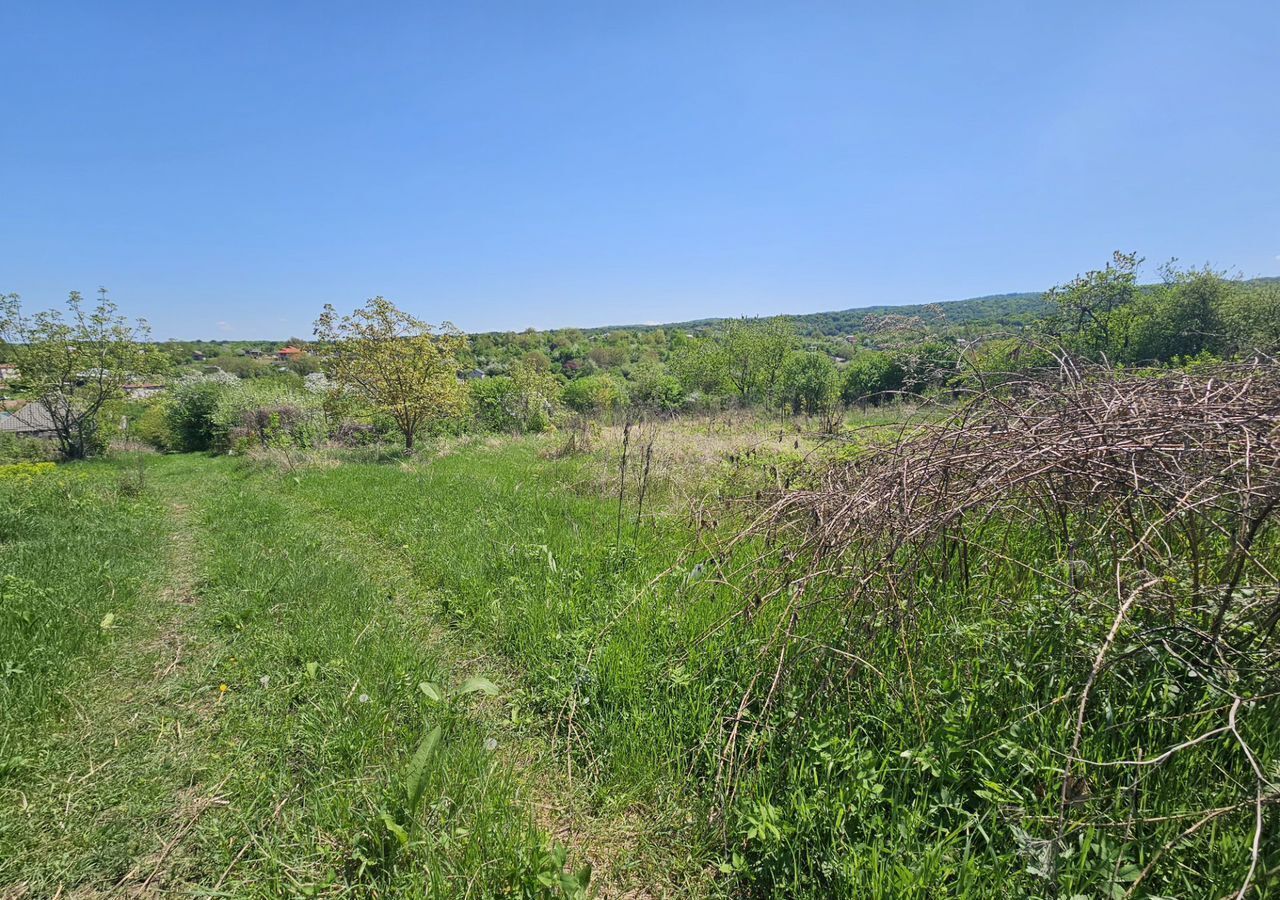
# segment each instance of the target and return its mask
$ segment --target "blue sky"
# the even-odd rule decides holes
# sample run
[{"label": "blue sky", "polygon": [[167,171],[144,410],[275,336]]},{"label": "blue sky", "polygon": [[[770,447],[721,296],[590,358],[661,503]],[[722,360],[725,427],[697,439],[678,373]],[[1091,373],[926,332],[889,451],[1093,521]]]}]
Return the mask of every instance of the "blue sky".
[{"label": "blue sky", "polygon": [[324,302],[348,309],[379,293],[420,316],[477,330],[678,320],[705,316],[813,311],[1043,288],[1103,262],[1114,249],[1138,249],[1153,264],[1173,256],[1261,275],[1280,275],[1280,3],[1104,3],[526,3],[118,2],[5,3],[0,10],[0,289],[41,307],[106,284],[125,311],[150,318],[156,337],[304,337]]}]

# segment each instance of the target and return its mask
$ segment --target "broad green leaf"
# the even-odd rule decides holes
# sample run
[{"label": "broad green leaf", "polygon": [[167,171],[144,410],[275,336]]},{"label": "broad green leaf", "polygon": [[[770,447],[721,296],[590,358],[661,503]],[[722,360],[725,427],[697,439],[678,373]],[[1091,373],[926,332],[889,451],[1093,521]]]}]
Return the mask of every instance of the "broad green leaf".
[{"label": "broad green leaf", "polygon": [[306,664],[306,669],[308,677],[313,680],[316,678],[318,669],[318,663],[313,661]]},{"label": "broad green leaf", "polygon": [[115,617],[114,614],[109,612],[105,615],[101,621],[100,626],[104,630],[113,627]]},{"label": "broad green leaf", "polygon": [[427,733],[422,740],[410,762],[406,773],[405,784],[411,813],[416,811],[426,785],[426,771],[428,763],[441,737],[441,726],[437,725]]},{"label": "broad green leaf", "polygon": [[409,843],[409,836],[405,829],[398,824],[388,812],[384,811],[381,814],[384,823],[388,829],[397,839],[402,847],[407,847]]},{"label": "broad green leaf", "polygon": [[500,690],[488,679],[480,676],[476,676],[469,679],[456,689],[455,694],[459,696],[471,693],[481,692],[488,696],[497,696]]},{"label": "broad green leaf", "polygon": [[418,687],[427,698],[434,702],[440,702],[443,698],[443,694],[439,686],[432,682],[428,682],[424,681],[419,683]]}]

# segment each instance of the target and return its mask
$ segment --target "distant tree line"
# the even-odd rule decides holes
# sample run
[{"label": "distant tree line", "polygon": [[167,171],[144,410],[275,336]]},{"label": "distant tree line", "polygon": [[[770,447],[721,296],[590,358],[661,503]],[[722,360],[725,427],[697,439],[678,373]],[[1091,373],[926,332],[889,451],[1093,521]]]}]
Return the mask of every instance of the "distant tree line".
[{"label": "distant tree line", "polygon": [[[1011,295],[929,306],[868,309],[810,316],[723,320],[685,326],[463,334],[451,326],[432,327],[377,297],[347,316],[326,307],[317,321],[313,340],[288,339],[311,351],[286,361],[274,358],[277,342],[149,342],[144,323],[128,324],[104,294],[92,310],[74,293],[65,311],[24,315],[16,294],[2,299],[0,358],[18,362],[22,377],[9,393],[47,403],[58,423],[59,448],[68,458],[89,455],[105,446],[115,422],[129,423],[134,435],[169,450],[229,450],[246,443],[305,445],[321,440],[378,441],[394,435],[410,449],[421,434],[464,431],[539,432],[572,415],[600,416],[634,409],[662,413],[743,407],[820,417],[834,429],[846,408],[952,388],[975,375],[988,378],[1052,365],[1061,352],[1118,365],[1188,365],[1275,351],[1280,345],[1280,279],[1241,280],[1211,268],[1160,267],[1160,283],[1140,285],[1138,255],[1117,252],[1107,264],[1040,295]],[[168,382],[167,396],[151,404],[125,404],[121,386],[143,375]],[[828,327],[852,330],[831,336]]]}]

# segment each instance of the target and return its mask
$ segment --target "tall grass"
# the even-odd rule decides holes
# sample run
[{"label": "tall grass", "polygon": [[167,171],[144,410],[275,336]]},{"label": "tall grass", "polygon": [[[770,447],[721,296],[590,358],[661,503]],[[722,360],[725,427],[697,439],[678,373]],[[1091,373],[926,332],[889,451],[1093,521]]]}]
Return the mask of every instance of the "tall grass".
[{"label": "tall grass", "polygon": [[[909,630],[892,608],[851,617],[836,604],[816,608],[797,621],[753,600],[750,569],[769,551],[783,567],[786,545],[768,551],[758,542],[726,556],[677,516],[663,516],[637,540],[629,517],[620,541],[614,489],[586,495],[575,489],[591,483],[580,460],[544,461],[528,443],[457,454],[417,468],[350,466],[310,474],[284,487],[289,495],[374,536],[407,563],[459,626],[524,669],[528,702],[570,751],[570,765],[593,780],[601,803],[644,803],[671,822],[686,814],[711,825],[703,844],[738,887],[764,895],[877,897],[1042,896],[1052,882],[1067,896],[1123,896],[1163,843],[1147,844],[1145,820],[1194,822],[1194,811],[1235,803],[1244,762],[1227,747],[1196,762],[1081,780],[1071,803],[1090,804],[1094,814],[1070,830],[1059,858],[1047,858],[1045,835],[1055,828],[1064,762],[1061,747],[1074,719],[1073,698],[1115,610],[1064,601],[1056,574],[1059,550],[1034,534],[1006,528],[1004,552],[1019,564],[984,563],[960,577],[957,565],[922,573]],[[1130,720],[1154,698],[1183,688],[1169,679],[1131,665],[1098,700],[1109,723],[1086,748],[1092,759],[1118,758],[1165,746],[1171,731],[1158,719]],[[1249,862],[1250,810],[1242,808],[1214,822],[1214,833],[1145,885],[1191,897],[1239,883]],[[1262,760],[1280,759],[1277,705],[1269,703],[1243,725]],[[761,702],[783,661],[763,654],[785,631],[791,653],[780,695]],[[1267,886],[1279,859],[1269,837],[1260,885]],[[1179,705],[1169,693],[1172,714],[1216,708],[1204,698]]]},{"label": "tall grass", "polygon": [[[195,785],[230,801],[197,821],[171,883],[212,884],[237,897],[293,894],[531,896],[577,892],[529,811],[538,798],[494,736],[495,707],[518,728],[546,734],[555,742],[561,775],[589,791],[597,817],[638,816],[667,843],[670,866],[715,871],[716,888],[732,895],[806,897],[1220,897],[1239,887],[1251,855],[1252,805],[1238,805],[1243,787],[1280,783],[1280,707],[1265,693],[1233,720],[1264,773],[1260,783],[1234,743],[1208,740],[1158,766],[1094,766],[1065,779],[1079,690],[1112,626],[1115,608],[1089,600],[1089,570],[1073,563],[1065,576],[1061,542],[1009,515],[981,522],[998,554],[963,558],[942,542],[912,570],[901,603],[853,605],[841,578],[806,578],[793,543],[766,532],[731,545],[733,507],[715,501],[809,476],[792,437],[768,436],[775,449],[730,447],[698,488],[713,498],[691,506],[659,450],[631,458],[619,511],[618,459],[608,454],[547,459],[538,439],[472,444],[428,461],[273,467],[192,457],[158,460],[149,482],[158,495],[187,502],[200,575],[192,626],[202,660],[187,682],[208,718]],[[1117,660],[1098,676],[1081,757],[1100,762],[1152,758],[1180,735],[1203,733],[1231,706],[1210,679],[1140,650],[1141,618],[1116,638]],[[1268,800],[1252,897],[1273,894],[1280,862],[1275,804]],[[464,668],[437,628],[441,619],[486,653]],[[152,522],[153,501],[121,501],[99,491],[97,502]],[[109,609],[84,590],[74,613],[95,628]],[[1274,568],[1280,552],[1270,531],[1252,549],[1260,564]],[[473,674],[495,681],[498,699],[479,691],[452,693]],[[64,656],[88,655],[101,636],[82,623],[85,640]],[[102,551],[113,559],[144,541],[145,530]],[[48,521],[38,541],[56,547],[62,524]],[[1102,559],[1103,546],[1072,549],[1072,559]],[[759,578],[762,566],[799,584]],[[1059,824],[1063,781],[1071,816]],[[1195,830],[1162,853],[1167,836]],[[636,859],[637,846],[610,848]]]},{"label": "tall grass", "polygon": [[83,464],[55,469],[52,463],[0,465],[0,777],[23,765],[22,735],[38,730],[47,718],[62,711],[98,655],[140,624],[137,606],[148,585],[154,587],[164,556],[162,517],[155,503],[121,488],[114,466]]},{"label": "tall grass", "polygon": [[199,474],[205,491],[196,519],[202,570],[200,625],[216,642],[208,678],[220,735],[206,781],[218,778],[232,804],[200,832],[204,881],[221,866],[231,867],[224,884],[236,896],[276,896],[301,891],[329,892],[343,885],[358,896],[560,896],[577,893],[580,886],[562,871],[564,859],[535,828],[502,747],[465,710],[476,694],[447,699],[423,685],[453,685],[463,678],[431,649],[436,642],[412,586],[389,591],[361,562],[297,509],[249,482],[233,462],[186,459],[170,463],[169,479]]}]

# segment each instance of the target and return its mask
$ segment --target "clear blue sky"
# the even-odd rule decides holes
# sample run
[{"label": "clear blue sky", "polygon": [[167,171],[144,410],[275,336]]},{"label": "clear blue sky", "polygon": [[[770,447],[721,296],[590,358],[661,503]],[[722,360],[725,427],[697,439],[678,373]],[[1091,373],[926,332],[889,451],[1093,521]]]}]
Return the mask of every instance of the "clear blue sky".
[{"label": "clear blue sky", "polygon": [[125,310],[151,319],[156,337],[304,337],[325,301],[348,309],[379,293],[432,322],[449,318],[467,330],[589,325],[821,310],[1043,288],[1106,260],[1113,248],[1237,268],[1249,275],[1280,274],[1280,6],[1277,2],[755,3],[129,2],[5,2],[0,10],[0,292],[17,291],[34,307],[106,284]]}]

